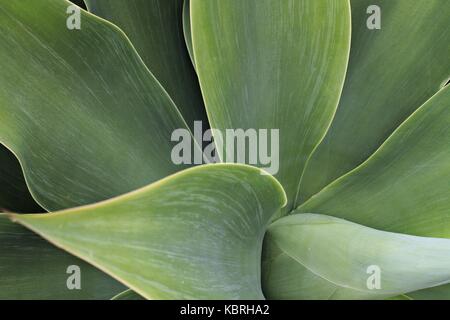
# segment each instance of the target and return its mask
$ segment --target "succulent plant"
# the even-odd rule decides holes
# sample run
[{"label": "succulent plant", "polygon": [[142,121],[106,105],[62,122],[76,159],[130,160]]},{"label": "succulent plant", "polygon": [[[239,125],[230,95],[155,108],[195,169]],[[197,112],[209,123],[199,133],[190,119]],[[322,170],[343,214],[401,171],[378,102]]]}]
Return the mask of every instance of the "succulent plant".
[{"label": "succulent plant", "polygon": [[[65,0],[0,0],[0,237],[0,299],[388,299],[450,299],[450,175],[450,90],[447,85],[450,73],[450,6],[443,0],[85,0],[88,12]],[[218,136],[228,130],[242,130],[251,145],[250,130],[277,130],[270,140],[279,161],[275,172],[266,171],[268,162],[260,155],[252,160],[250,150],[234,162],[235,146],[227,148],[236,137]],[[173,154],[184,133],[195,136],[199,122],[203,127],[190,149],[198,161],[173,161]],[[201,153],[221,142],[227,146],[206,157]]]}]

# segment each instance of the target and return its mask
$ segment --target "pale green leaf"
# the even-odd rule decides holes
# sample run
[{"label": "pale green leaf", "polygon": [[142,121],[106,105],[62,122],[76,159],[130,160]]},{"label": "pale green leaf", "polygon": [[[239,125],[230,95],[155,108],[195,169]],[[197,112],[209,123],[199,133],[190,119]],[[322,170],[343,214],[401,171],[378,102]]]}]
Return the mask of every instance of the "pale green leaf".
[{"label": "pale green leaf", "polygon": [[287,202],[282,187],[276,180],[259,169],[242,165],[228,164],[217,164],[198,167],[180,172],[138,191],[98,204],[45,215],[14,215],[13,219],[31,229],[58,246],[100,268],[145,298],[164,299],[262,299],[260,275],[261,250],[263,238],[269,219]]},{"label": "pale green leaf", "polygon": [[[287,0],[283,1],[261,0],[212,0],[206,1],[192,0],[190,4],[193,47],[195,62],[211,126],[225,134],[225,129],[274,129],[279,130],[279,160],[277,150],[268,143],[269,152],[274,156],[267,166],[259,155],[258,166],[265,168],[272,166],[270,170],[275,173],[279,161],[279,170],[276,175],[286,191],[289,203],[285,210],[291,209],[302,171],[309,154],[325,134],[337,106],[344,80],[350,44],[350,9],[348,0]],[[232,162],[238,160],[225,152],[219,146],[219,153],[223,161]],[[230,147],[232,142],[224,137],[224,144]],[[245,163],[251,163],[247,157]],[[278,145],[274,136],[274,144]],[[261,146],[258,150],[263,153]]]},{"label": "pale green leaf", "polygon": [[272,299],[379,299],[397,296],[397,295],[450,282],[450,239],[443,239],[419,237],[380,231],[333,217],[314,214],[295,214],[279,220],[270,226],[265,240],[263,266],[263,285],[266,296]]}]

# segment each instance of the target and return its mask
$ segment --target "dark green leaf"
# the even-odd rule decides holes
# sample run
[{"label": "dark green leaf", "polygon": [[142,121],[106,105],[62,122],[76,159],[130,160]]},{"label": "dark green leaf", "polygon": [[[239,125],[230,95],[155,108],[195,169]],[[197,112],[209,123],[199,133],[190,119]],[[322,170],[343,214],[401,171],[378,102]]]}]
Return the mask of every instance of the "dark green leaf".
[{"label": "dark green leaf", "polygon": [[43,210],[32,197],[27,187],[20,164],[14,154],[0,143],[0,212],[10,211],[11,212],[41,212]]},{"label": "dark green leaf", "polygon": [[118,26],[126,33],[148,67],[172,98],[191,128],[196,120],[202,121],[207,128],[207,118],[196,74],[191,62],[186,46],[183,29],[183,0],[86,0],[89,11],[112,22]]},{"label": "dark green leaf", "polygon": [[30,188],[37,201],[48,210],[71,207],[103,200],[138,188],[182,169],[171,161],[171,134],[175,129],[187,127],[179,112],[169,97],[145,66],[123,33],[113,25],[85,12],[81,12],[81,30],[66,28],[67,19],[71,16],[65,12],[71,3],[61,0],[0,1],[0,116],[2,123],[0,127],[0,140],[16,154],[22,165]]},{"label": "dark green leaf", "polygon": [[450,107],[450,87],[445,87],[405,121],[381,147],[378,151],[359,167],[332,183],[314,197],[298,208],[300,212],[312,212],[331,215],[382,230],[429,237],[450,237]]},{"label": "dark green leaf", "polygon": [[[27,229],[17,224],[12,223],[5,215],[0,215],[0,299],[108,299],[124,290],[124,286],[90,265],[79,259],[63,251],[58,249]],[[73,284],[72,279],[68,278],[73,274],[67,272],[70,266],[79,266],[81,290],[69,289],[66,283]]]},{"label": "dark green leaf", "polygon": [[[450,76],[450,63],[449,54],[450,32],[448,25],[450,18],[450,7],[446,0],[377,0],[352,0],[352,47],[350,56],[349,67],[343,92],[336,116],[328,133],[309,161],[302,181],[297,205],[308,199],[328,184],[354,168],[368,158],[406,118],[439,90]],[[371,30],[367,28],[367,20],[370,15],[366,13],[370,5],[378,5],[381,10],[381,30]]]}]

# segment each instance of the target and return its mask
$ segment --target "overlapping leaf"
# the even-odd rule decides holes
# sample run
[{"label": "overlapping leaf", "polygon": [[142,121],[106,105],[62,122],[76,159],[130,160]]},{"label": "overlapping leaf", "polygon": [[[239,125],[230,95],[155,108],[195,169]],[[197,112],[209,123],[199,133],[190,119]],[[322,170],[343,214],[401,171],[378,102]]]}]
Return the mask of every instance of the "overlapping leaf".
[{"label": "overlapping leaf", "polygon": [[203,121],[206,128],[207,124],[206,115],[197,78],[185,45],[182,19],[183,13],[183,0],[86,0],[89,11],[112,22],[121,28],[128,36],[150,70],[167,91],[185,118],[189,126],[193,126],[195,120]]},{"label": "overlapping leaf", "polygon": [[381,299],[416,290],[450,282],[450,239],[426,238],[379,231],[333,217],[314,214],[295,214],[277,221],[269,228],[265,241],[263,265],[264,292],[268,298],[281,299]]},{"label": "overlapping leaf", "polygon": [[450,88],[446,87],[415,112],[406,122],[402,124],[374,155],[356,169],[334,182],[317,195],[299,207],[299,211],[332,215],[378,229],[415,235],[435,237],[450,237],[450,107]]},{"label": "overlapping leaf", "polygon": [[184,0],[183,9],[183,30],[185,41],[191,61],[194,67],[195,67],[195,61],[193,53],[192,42],[191,22],[190,19],[190,0]]},{"label": "overlapping leaf", "polygon": [[276,180],[259,169],[241,165],[221,164],[198,167],[181,172],[140,190],[103,203],[47,215],[14,215],[14,219],[71,253],[82,258],[118,279],[138,293],[147,298],[165,299],[188,298],[202,299],[209,298],[234,299],[238,298],[257,299],[262,298],[260,275],[261,248],[264,234],[269,220],[287,201],[282,188]]},{"label": "overlapping leaf", "polygon": [[[325,138],[310,159],[301,184],[300,193],[296,203],[301,204],[328,184],[354,168],[368,158],[397,127],[415,110],[436,93],[450,77],[450,63],[449,54],[450,30],[447,25],[450,20],[450,7],[443,0],[381,0],[377,1],[367,0],[352,0],[352,45],[345,85],[335,118]],[[377,6],[381,13],[381,29],[369,29],[366,22],[373,13],[373,5]]]},{"label": "overlapping leaf", "polygon": [[4,211],[17,212],[39,212],[44,210],[34,201],[28,189],[19,163],[14,155],[0,143],[0,212]]},{"label": "overlapping leaf", "polygon": [[128,289],[124,291],[111,298],[111,300],[143,300],[143,298],[139,295],[130,289]]},{"label": "overlapping leaf", "polygon": [[[313,212],[329,214],[383,230],[433,237],[450,237],[450,181],[450,133],[449,129],[450,117],[450,90],[446,87],[418,110],[401,126],[371,158],[358,168],[333,183],[299,208],[301,212]],[[447,286],[408,295],[415,299],[430,298],[441,299],[450,297],[448,284]]]},{"label": "overlapping leaf", "polygon": [[[170,161],[170,135],[175,128],[187,128],[175,104],[191,123],[202,118],[202,102],[183,36],[198,72],[213,128],[280,129],[280,169],[277,175],[289,195],[287,210],[311,197],[327,184],[365,160],[403,120],[440,88],[448,78],[449,62],[445,55],[449,35],[445,27],[450,12],[437,1],[381,0],[382,30],[366,29],[368,0],[351,1],[354,31],[349,73],[335,122],[312,158],[308,158],[327,131],[341,92],[349,49],[350,21],[348,1],[328,0],[270,0],[186,1],[177,0],[149,2],[143,0],[121,1],[88,0],[89,9],[123,28],[158,81],[149,72],[123,33],[111,24],[83,12],[80,31],[66,29],[68,1],[25,1],[0,3],[0,71],[0,139],[19,157],[34,196],[47,209],[65,208],[106,199],[153,182],[181,169]],[[127,195],[97,204],[48,215],[12,215],[16,220],[67,251],[86,260],[133,289],[127,290],[112,278],[0,216],[0,294],[0,298],[103,298],[124,299],[149,298],[263,298],[260,286],[260,262],[262,239],[269,220],[286,203],[282,186],[257,169],[239,165],[217,165],[187,170]],[[295,215],[283,219],[270,226],[264,256],[264,290],[269,298],[363,299],[396,297],[411,298],[447,297],[450,277],[450,240],[410,236],[374,230],[348,221],[307,212],[333,215],[379,229],[431,237],[449,237],[450,191],[450,90],[445,88],[414,113],[363,165],[342,177],[298,208]],[[27,211],[34,206],[14,157],[0,149],[1,181],[0,208]],[[68,265],[80,265],[83,276],[83,289],[72,291],[66,287]],[[381,270],[381,288],[371,289],[366,285],[371,265]],[[299,179],[308,162],[299,190]],[[36,294],[37,283],[44,289]],[[227,161],[224,149],[220,156]]]},{"label": "overlapping leaf", "polygon": [[443,285],[435,287],[417,291],[409,293],[405,295],[407,299],[414,300],[450,300],[450,284],[445,284],[447,285]]},{"label": "overlapping leaf", "polygon": [[[116,294],[124,290],[124,286],[83,261],[53,246],[34,233],[19,225],[13,223],[4,215],[0,215],[0,299],[109,299]],[[71,272],[66,273],[71,265],[79,268],[80,289],[69,286],[74,283],[70,280]]]},{"label": "overlapping leaf", "polygon": [[[345,74],[350,44],[350,10],[348,1],[324,0],[290,0],[282,1],[260,0],[231,0],[227,1],[213,0],[206,1],[192,0],[190,3],[194,58],[211,126],[224,132],[228,129],[279,129],[279,170],[277,176],[287,193],[290,209],[307,157],[326,132],[335,111],[341,91]],[[236,161],[234,157],[227,158],[226,151],[218,149],[223,161]],[[260,154],[258,165],[262,167],[271,167],[262,161]],[[224,140],[227,147],[231,148],[233,142]],[[276,158],[270,170],[276,171]],[[272,150],[276,156],[278,150]]]},{"label": "overlapping leaf", "polygon": [[123,33],[114,26],[87,13],[81,12],[80,30],[67,28],[68,19],[73,19],[66,13],[70,2],[45,0],[39,1],[25,0],[21,1],[1,1],[0,7],[0,116],[2,123],[0,127],[0,140],[13,150],[21,161],[31,190],[41,205],[50,210],[91,203],[133,190],[164,177],[181,169],[172,162],[170,137],[174,129],[186,128],[185,122],[167,94],[145,66]]}]

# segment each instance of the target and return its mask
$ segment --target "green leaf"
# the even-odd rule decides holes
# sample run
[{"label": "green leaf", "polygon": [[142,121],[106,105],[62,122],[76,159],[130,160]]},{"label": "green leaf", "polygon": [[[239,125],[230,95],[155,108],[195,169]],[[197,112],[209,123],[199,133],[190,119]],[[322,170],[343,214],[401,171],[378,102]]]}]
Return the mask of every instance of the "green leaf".
[{"label": "green leaf", "polygon": [[[336,109],[344,80],[350,44],[350,9],[348,1],[334,0],[289,0],[283,1],[261,0],[215,0],[203,1],[193,0],[190,4],[194,56],[211,127],[221,130],[225,137],[225,129],[279,129],[279,170],[276,175],[289,196],[287,210],[292,208],[294,198],[305,163],[309,155],[325,134]],[[220,158],[226,162],[237,161],[228,153],[230,157],[219,147]],[[269,166],[259,157],[258,166],[265,168]],[[229,147],[233,144],[224,137],[224,144]],[[277,151],[269,146],[273,156],[278,156]],[[276,171],[276,158],[271,170]]]},{"label": "green leaf", "polygon": [[[416,300],[414,299],[408,295],[404,294],[401,295],[393,297],[387,298],[387,300]],[[426,290],[428,290],[427,288]]]},{"label": "green leaf", "polygon": [[411,299],[416,300],[450,300],[450,284],[445,284],[447,285],[443,285],[427,289],[417,291],[409,293],[408,294],[407,296]]},{"label": "green leaf", "polygon": [[43,210],[35,201],[29,191],[27,186],[19,163],[13,153],[10,151],[0,143],[0,212],[10,211],[19,212],[42,212]]},{"label": "green leaf", "polygon": [[267,297],[273,299],[379,299],[391,297],[408,292],[450,282],[450,239],[427,238],[380,231],[333,217],[314,214],[296,214],[281,219],[270,226],[264,244],[263,273],[263,288]]},{"label": "green leaf", "polygon": [[128,289],[113,297],[111,300],[143,300],[143,298],[136,293],[130,289]]},{"label": "green leaf", "polygon": [[431,237],[450,237],[450,125],[450,87],[445,87],[419,109],[393,133],[374,155],[356,169],[331,184],[300,207],[298,211],[332,215],[381,230]]},{"label": "green leaf", "polygon": [[145,298],[162,299],[262,299],[260,276],[261,248],[264,234],[269,220],[287,201],[281,186],[276,180],[259,169],[242,165],[230,164],[217,164],[197,167],[183,171],[138,191],[98,204],[45,215],[14,215],[13,219],[31,229],[58,246],[96,266]]},{"label": "green leaf", "polygon": [[183,0],[86,0],[89,11],[110,21],[117,25],[126,33],[148,67],[166,90],[182,113],[188,124],[192,127],[195,120],[203,121],[207,126],[207,120],[202,97],[197,78],[186,47],[183,30]]},{"label": "green leaf", "polygon": [[[0,299],[108,299],[125,289],[122,285],[95,268],[79,259],[63,251],[58,249],[27,229],[17,224],[12,223],[5,215],[0,215]],[[69,266],[79,266],[81,289],[68,290],[67,282],[72,283],[70,277],[72,273],[67,273]]]},{"label": "green leaf", "polygon": [[183,30],[185,41],[190,58],[193,65],[195,68],[195,61],[193,53],[192,40],[191,26],[190,17],[190,0],[184,0],[183,9]]},{"label": "green leaf", "polygon": [[0,140],[16,154],[22,165],[30,188],[37,201],[46,209],[52,210],[96,202],[136,189],[182,169],[171,161],[171,134],[175,129],[187,127],[179,112],[166,93],[145,66],[123,33],[113,25],[85,12],[81,12],[81,29],[70,30],[66,27],[67,19],[74,19],[66,12],[70,3],[62,0],[1,1],[0,6],[0,115],[2,122],[0,129]]},{"label": "green leaf", "polygon": [[[357,166],[367,159],[406,118],[439,90],[450,76],[450,63],[449,54],[450,32],[448,25],[450,18],[450,7],[446,1],[438,0],[377,0],[352,0],[352,46],[346,80],[340,103],[335,118],[329,131],[309,161],[302,181],[297,205],[301,204],[328,184]],[[381,10],[381,30],[368,30],[366,23],[370,15],[365,12],[370,5],[378,5]]]}]

